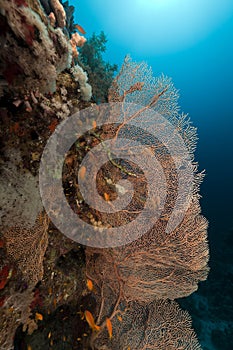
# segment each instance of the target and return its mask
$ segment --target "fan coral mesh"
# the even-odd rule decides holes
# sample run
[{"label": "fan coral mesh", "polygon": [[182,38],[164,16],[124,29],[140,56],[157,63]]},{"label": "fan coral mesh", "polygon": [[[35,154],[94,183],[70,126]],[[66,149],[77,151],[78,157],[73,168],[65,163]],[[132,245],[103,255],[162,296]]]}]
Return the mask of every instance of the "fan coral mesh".
[{"label": "fan coral mesh", "polygon": [[[174,206],[178,185],[177,175],[172,157],[164,151],[162,145],[149,145],[162,166],[166,178],[168,191],[165,205],[162,214],[152,229],[133,242],[124,246],[113,248],[103,249],[91,247],[86,247],[87,277],[92,280],[97,289],[96,296],[99,306],[97,312],[97,323],[105,329],[105,317],[111,318],[114,323],[117,337],[109,346],[103,331],[92,335],[92,349],[124,349],[128,347],[134,349],[200,349],[190,325],[190,319],[187,314],[180,311],[175,303],[166,301],[187,296],[197,290],[198,282],[206,279],[209,271],[208,265],[209,253],[207,241],[207,220],[200,214],[199,195],[199,186],[203,177],[203,173],[197,173],[197,164],[192,160],[197,138],[196,131],[185,114],[179,115],[177,102],[178,94],[170,79],[164,76],[153,78],[151,69],[144,62],[140,64],[133,63],[128,55],[109,92],[109,102],[131,102],[146,106],[163,115],[176,129],[182,137],[190,154],[194,176],[193,185],[189,206],[182,221],[177,227],[170,232],[166,232],[166,226]],[[116,215],[114,226],[125,225],[125,216]],[[121,324],[117,321],[116,316],[119,311],[125,321]],[[108,215],[101,214],[101,222],[109,222]],[[125,319],[122,304],[127,310]],[[166,322],[160,321],[164,314]],[[145,152],[142,157],[148,157]]]},{"label": "fan coral mesh", "polygon": [[156,349],[161,350],[175,350],[179,349],[194,350],[200,350],[201,348],[194,332],[191,327],[191,319],[187,312],[180,309],[177,303],[163,300],[156,300],[148,304],[130,303],[126,311],[122,313],[120,321],[116,316],[112,322],[113,326],[113,336],[111,340],[109,338],[106,327],[104,330],[101,338],[97,338],[96,343],[97,348],[101,350],[119,349],[142,350]]},{"label": "fan coral mesh", "polygon": [[35,223],[32,227],[27,227],[27,224],[13,227],[7,229],[3,232],[3,236],[5,240],[7,254],[9,258],[17,267],[21,272],[25,281],[29,284],[35,286],[37,282],[41,280],[43,276],[43,262],[44,256],[48,243],[47,228],[48,230],[48,217],[44,214],[41,213],[38,217]]}]

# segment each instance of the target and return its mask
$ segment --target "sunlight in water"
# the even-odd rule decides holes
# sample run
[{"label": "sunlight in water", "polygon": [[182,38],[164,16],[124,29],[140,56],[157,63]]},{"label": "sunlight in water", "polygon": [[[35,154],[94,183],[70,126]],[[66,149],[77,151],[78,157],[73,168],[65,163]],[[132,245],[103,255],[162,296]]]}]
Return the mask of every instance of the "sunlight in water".
[{"label": "sunlight in water", "polygon": [[[151,53],[159,54],[173,52],[184,49],[193,45],[204,39],[224,21],[233,15],[233,0],[138,0],[119,0],[114,2],[103,0],[96,0],[95,5],[99,17],[103,27],[111,38],[129,50],[143,55]],[[104,11],[100,11],[101,7],[104,6]]]}]

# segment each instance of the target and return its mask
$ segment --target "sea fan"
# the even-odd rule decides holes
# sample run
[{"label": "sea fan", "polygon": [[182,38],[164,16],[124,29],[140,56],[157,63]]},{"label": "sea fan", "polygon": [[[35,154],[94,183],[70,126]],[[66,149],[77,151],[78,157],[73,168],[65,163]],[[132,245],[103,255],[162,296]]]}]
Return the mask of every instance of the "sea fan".
[{"label": "sea fan", "polygon": [[[207,265],[209,256],[207,240],[207,220],[200,215],[199,196],[199,186],[204,174],[197,174],[197,164],[193,162],[193,154],[197,138],[196,129],[192,127],[186,115],[179,115],[177,102],[178,94],[170,79],[164,76],[153,78],[151,69],[143,62],[138,64],[134,62],[127,56],[124,63],[109,92],[109,102],[113,103],[112,112],[114,114],[114,103],[131,104],[139,104],[147,124],[149,116],[146,111],[151,110],[163,116],[165,123],[159,123],[155,120],[150,120],[151,128],[161,128],[161,132],[166,133],[166,122],[173,125],[174,129],[183,140],[189,154],[193,174],[192,183],[187,209],[178,225],[169,231],[167,227],[172,214],[176,219],[181,211],[183,202],[175,209],[175,204],[178,197],[178,187],[183,180],[179,178],[179,173],[176,167],[176,160],[159,141],[155,139],[152,145],[151,139],[140,134],[145,150],[142,155],[149,163],[148,149],[158,160],[163,169],[167,185],[166,199],[160,216],[152,228],[145,233],[139,238],[126,245],[104,249],[92,247],[86,247],[87,275],[88,279],[92,280],[95,287],[95,296],[99,307],[95,312],[97,325],[101,326],[101,331],[93,333],[91,340],[91,349],[110,349],[114,350],[125,349],[137,350],[154,349],[193,349],[201,349],[191,328],[191,321],[186,312],[181,311],[176,303],[170,300],[187,296],[197,290],[198,282],[206,279],[209,269]],[[147,195],[147,187],[143,176],[132,177],[126,170],[122,176],[132,182],[134,190],[138,188],[131,203],[135,208],[140,209],[139,198]],[[132,221],[135,217],[129,214],[129,210],[123,210],[111,219],[109,214],[101,213],[101,222],[116,227],[126,224],[127,219]],[[113,338],[109,339],[106,328],[106,317],[113,321]],[[116,138],[120,136],[119,129],[125,127],[126,122],[116,128]],[[137,167],[131,164],[133,173],[139,175]],[[114,162],[107,167],[109,173],[114,167]],[[127,135],[132,138],[136,135],[130,130]],[[175,148],[175,139],[171,141]],[[175,157],[181,157],[178,151]],[[123,170],[123,166],[117,170]],[[98,188],[99,194],[102,188]]]}]

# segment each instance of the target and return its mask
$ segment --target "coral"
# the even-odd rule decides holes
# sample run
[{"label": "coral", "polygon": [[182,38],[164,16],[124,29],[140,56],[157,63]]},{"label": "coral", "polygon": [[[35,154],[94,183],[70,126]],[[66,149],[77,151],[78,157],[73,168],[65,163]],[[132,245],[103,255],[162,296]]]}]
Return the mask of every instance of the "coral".
[{"label": "coral", "polygon": [[13,226],[3,231],[3,236],[5,240],[7,254],[9,258],[17,267],[22,274],[23,278],[29,285],[34,286],[42,279],[43,275],[43,261],[48,242],[47,232],[48,226],[48,217],[44,214],[40,214],[36,220],[35,224],[31,227],[28,227],[27,224],[23,225]]},{"label": "coral", "polygon": [[55,16],[53,12],[51,12],[48,17],[50,21],[51,26],[55,27],[56,20]]},{"label": "coral", "polygon": [[[22,330],[30,333],[37,329],[37,323],[33,316],[31,307],[35,300],[35,297],[33,281],[27,282],[22,278],[22,274],[20,270],[10,259],[7,253],[6,240],[3,236],[3,246],[1,246],[0,263],[0,271],[3,264],[5,264],[3,270],[7,271],[7,282],[0,290],[0,346],[1,349],[8,350],[14,349],[13,341],[15,332],[18,326],[22,325]],[[0,277],[1,282],[3,276],[1,270]],[[17,237],[18,242],[21,237]]]},{"label": "coral", "polygon": [[87,78],[87,74],[77,63],[77,65],[71,68],[70,70],[74,78],[74,80],[78,82],[80,86],[80,90],[82,97],[84,101],[89,101],[92,95],[92,89],[91,85],[87,83],[88,77]]},{"label": "coral", "polygon": [[[38,99],[39,106],[45,111],[43,112],[49,115],[53,115],[59,119],[64,119],[71,115],[79,110],[80,105],[87,104],[91,97],[91,87],[86,81],[87,77],[85,72],[78,77],[74,77],[71,72],[73,68],[68,72],[59,74],[57,80],[57,89],[55,94],[50,98],[45,97],[47,96],[41,95]],[[80,77],[81,85],[78,80],[76,80]]]},{"label": "coral", "polygon": [[167,300],[155,300],[148,304],[142,304],[134,302],[129,304],[126,310],[122,312],[120,320],[116,317],[112,320],[113,330],[113,336],[111,340],[109,338],[106,327],[104,330],[101,338],[96,340],[95,346],[99,349],[104,350],[116,349],[147,350],[151,349],[166,350],[175,350],[179,349],[200,350],[201,348],[195,334],[191,327],[191,319],[189,315],[186,311],[181,310],[176,302],[170,302]]},{"label": "coral", "polygon": [[66,13],[63,7],[63,6],[59,0],[50,0],[50,3],[53,9],[53,11],[55,14],[58,25],[60,28],[64,28],[66,24]]},{"label": "coral", "polygon": [[58,45],[59,51],[59,55],[57,55],[56,69],[57,73],[57,74],[63,71],[68,68],[70,68],[72,60],[72,49],[69,42],[65,36],[60,28],[56,28],[53,33],[55,34],[56,42]]},{"label": "coral", "polygon": [[[144,62],[137,64],[127,57],[109,92],[109,101],[118,101],[139,104],[144,107],[143,122],[153,129],[160,128],[163,134],[166,130],[166,122],[157,123],[151,119],[151,114],[147,116],[145,111],[150,108],[159,113],[174,126],[181,136],[188,150],[192,164],[193,176],[193,183],[189,205],[181,222],[169,232],[166,231],[167,223],[172,214],[179,215],[179,210],[175,209],[174,205],[177,195],[178,181],[182,181],[178,176],[175,170],[174,160],[162,143],[155,139],[144,138],[140,132],[140,143],[143,139],[144,150],[140,156],[148,159],[147,146],[161,164],[166,180],[168,189],[162,214],[151,229],[146,232],[139,238],[126,245],[113,248],[102,248],[86,247],[87,277],[92,280],[98,292],[94,292],[99,305],[97,312],[97,324],[104,330],[106,317],[115,320],[117,341],[109,347],[105,345],[102,331],[92,336],[91,343],[92,349],[119,349],[118,342],[122,342],[123,348],[128,346],[132,349],[177,349],[179,344],[181,348],[200,349],[195,337],[182,338],[186,334],[192,333],[190,329],[180,333],[181,338],[177,337],[175,326],[182,322],[190,328],[190,317],[184,318],[182,313],[174,303],[168,304],[158,299],[169,300],[187,296],[197,290],[198,282],[206,279],[209,271],[208,265],[209,253],[207,241],[207,220],[200,214],[199,195],[199,186],[203,177],[202,173],[198,174],[193,154],[197,138],[196,129],[192,127],[187,117],[178,113],[179,108],[177,102],[178,94],[170,79],[165,77],[153,78],[152,72]],[[131,202],[131,206],[112,216],[105,213],[97,213],[97,219],[113,227],[119,227],[134,219],[130,212],[130,208],[140,209],[139,205],[140,199],[147,195],[145,180],[140,174],[131,180],[135,194]],[[118,312],[124,320],[124,308],[132,311],[128,320],[121,325],[116,319]],[[106,167],[106,173],[111,173],[111,178],[114,183],[114,172],[110,166]],[[167,315],[166,325],[159,319],[162,314]],[[140,335],[140,326],[146,322],[146,328]],[[106,191],[98,184],[98,193]],[[141,321],[145,316],[150,321]],[[114,103],[110,112],[114,114]],[[116,132],[116,138],[119,134],[120,126]],[[128,339],[129,343],[125,344],[123,339]],[[125,235],[131,235],[126,229]],[[131,132],[127,136],[134,137]],[[136,309],[141,309],[138,315]],[[154,336],[156,331],[160,336]],[[156,312],[152,313],[155,305]]]},{"label": "coral", "polygon": [[[21,7],[13,0],[8,1],[4,0],[1,5],[1,20],[3,31],[2,30],[1,40],[3,44],[3,50],[1,50],[0,57],[2,62],[1,67],[1,72],[11,89],[23,92],[39,89],[43,93],[55,91],[57,74],[71,65],[71,47],[68,40],[59,28],[55,29],[48,25],[48,19],[39,6],[43,15],[39,15],[29,7],[29,0],[24,2]],[[38,0],[33,5],[38,4]]]},{"label": "coral", "polygon": [[34,320],[30,318],[31,314],[31,310],[30,305],[34,299],[34,295],[32,287],[23,290],[18,290],[10,289],[9,296],[6,300],[4,304],[0,309],[0,326],[1,330],[0,335],[0,345],[1,349],[8,350],[14,349],[13,340],[15,332],[18,326],[22,323],[24,331],[26,331],[27,327],[30,327],[30,330],[38,328]]},{"label": "coral", "polygon": [[[207,221],[199,215],[200,209],[196,202],[192,202],[182,222],[170,235],[166,235],[164,221],[159,219],[155,227],[149,232],[145,234],[141,238],[122,248],[106,249],[103,251],[93,248],[87,248],[86,252],[87,256],[87,267],[89,276],[97,282],[100,288],[100,278],[105,281],[104,286],[108,289],[111,285],[114,290],[118,290],[117,286],[120,279],[123,286],[123,294],[128,301],[137,300],[150,302],[156,298],[173,299],[187,296],[197,290],[197,283],[206,279],[208,272],[206,264],[208,260],[208,247],[206,241],[206,235]],[[117,268],[117,273],[112,272]]]},{"label": "coral", "polygon": [[67,92],[65,88],[61,88],[61,100],[57,99],[54,96],[51,101],[51,107],[55,112],[56,110],[56,116],[59,118],[64,119],[70,115],[70,109],[72,108],[72,104],[71,101],[67,101]]},{"label": "coral", "polygon": [[80,47],[81,47],[85,44],[86,40],[86,38],[85,37],[80,35],[76,32],[77,33],[73,33],[70,40],[70,45],[71,43],[72,49],[73,57],[78,57],[78,53],[79,54],[77,50],[77,46]]},{"label": "coral", "polygon": [[112,65],[104,61],[102,54],[106,50],[106,46],[107,40],[103,31],[99,35],[93,34],[87,41],[84,46],[79,49],[78,64],[87,72],[89,79],[90,84],[92,87],[93,94],[93,99],[96,103],[107,102],[108,100],[108,90],[110,87],[113,80],[114,74],[117,69],[117,65]]},{"label": "coral", "polygon": [[[109,101],[115,102],[124,100],[126,102],[136,103],[146,105],[144,106],[150,105],[154,97],[159,95],[163,90],[164,92],[159,98],[153,109],[160,113],[173,123],[177,124],[179,122],[177,118],[178,116],[181,123],[182,119],[179,113],[178,99],[179,95],[173,84],[171,79],[163,75],[157,77],[153,77],[153,73],[151,68],[147,66],[146,62],[133,62],[130,56],[127,55],[117,77],[114,80],[112,85],[109,90]],[[135,89],[135,91],[130,91],[130,89],[138,83],[142,83],[143,84],[140,89]],[[190,142],[194,142],[193,135],[190,135]],[[196,129],[191,127],[192,129],[192,133],[195,135]]]},{"label": "coral", "polygon": [[10,148],[6,153],[6,157],[10,159],[1,165],[0,186],[1,201],[0,218],[0,223],[3,227],[7,227],[16,225],[27,224],[27,226],[32,226],[35,222],[37,216],[42,209],[42,203],[40,197],[38,185],[38,177],[35,177],[31,174],[20,168],[20,164],[22,164],[22,157],[19,151],[14,148]]}]

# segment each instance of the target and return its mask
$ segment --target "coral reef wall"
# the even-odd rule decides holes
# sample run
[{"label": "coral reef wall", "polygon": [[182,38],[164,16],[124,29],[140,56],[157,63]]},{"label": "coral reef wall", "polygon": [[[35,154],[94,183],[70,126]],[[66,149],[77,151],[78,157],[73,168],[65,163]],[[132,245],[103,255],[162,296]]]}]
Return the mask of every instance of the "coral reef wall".
[{"label": "coral reef wall", "polygon": [[[99,53],[105,45],[106,39],[102,33],[99,38],[94,35],[85,50],[85,42],[84,31],[79,25],[75,25],[73,16],[74,8],[58,0],[0,0],[0,106],[1,118],[0,141],[1,146],[0,163],[0,192],[2,205],[0,212],[0,348],[7,350],[13,349],[14,334],[20,327],[22,339],[29,338],[28,349],[49,348],[63,349],[67,338],[66,346],[75,350],[88,349],[98,350],[141,349],[190,349],[195,350],[200,349],[197,338],[192,328],[190,317],[186,311],[181,310],[174,299],[187,296],[197,290],[199,282],[207,279],[208,267],[207,220],[200,214],[199,187],[204,174],[197,172],[197,165],[194,161],[194,152],[197,138],[196,131],[185,114],[179,114],[178,93],[170,79],[164,76],[154,78],[146,63],[135,63],[127,56],[107,95],[107,90],[117,67],[105,63]],[[39,194],[38,175],[41,156],[47,141],[59,123],[77,111],[90,107],[98,112],[99,106],[95,104],[108,100],[114,114],[115,103],[136,103],[161,114],[171,123],[182,138],[190,154],[193,174],[192,189],[189,206],[180,224],[170,232],[166,233],[166,226],[174,208],[178,183],[174,162],[162,146],[153,139],[147,144],[149,152],[157,156],[163,168],[169,189],[162,215],[151,229],[139,238],[125,246],[105,249],[90,247],[83,248],[80,244],[70,240],[55,228],[44,211]],[[108,227],[119,226],[134,218],[135,213],[129,216],[127,210],[114,216],[92,210],[86,205],[80,195],[75,171],[89,149],[116,132],[116,139],[120,130],[108,125],[98,129],[94,119],[92,133],[83,136],[69,151],[64,163],[63,181],[67,198],[71,201],[71,208],[81,215],[84,221],[99,227],[107,223]],[[134,188],[139,189],[131,203],[135,209],[142,209],[147,188],[142,175],[134,176],[138,169],[132,165],[133,173],[127,171],[110,157],[110,162],[100,172],[98,190],[104,194],[106,202],[113,194],[113,180],[129,178]],[[84,57],[94,44],[98,59],[86,70],[89,63]],[[57,339],[51,336],[50,323],[60,317],[61,321]],[[87,71],[91,73],[94,89],[89,83]],[[104,175],[104,171],[113,176],[112,182]],[[48,196],[56,199],[56,192],[48,192]],[[65,307],[71,311],[66,316],[62,315]],[[71,324],[74,318],[77,322],[77,327]],[[67,323],[66,334],[61,333]],[[141,155],[147,160],[148,152]],[[154,127],[153,121],[144,119]],[[166,127],[162,123],[161,130]],[[135,137],[132,131],[130,136]]]},{"label": "coral reef wall", "polygon": [[2,73],[8,84],[21,92],[24,91],[39,89],[42,93],[55,91],[57,74],[65,69],[70,67],[72,57],[70,45],[60,28],[54,28],[50,25],[49,20],[45,15],[39,2],[35,1],[32,8],[29,2],[19,2],[11,0],[9,1],[1,1],[1,11],[2,33],[1,39],[3,48],[1,51]]},{"label": "coral reef wall", "polygon": [[[74,57],[78,52],[77,46],[83,45],[86,40],[83,36],[76,33],[73,21],[73,14],[74,8],[69,6],[67,1],[64,5],[58,0],[0,0],[0,115],[1,119],[0,138],[1,151],[0,160],[0,195],[1,199],[0,222],[0,348],[6,350],[14,348],[13,341],[17,327],[21,326],[25,334],[31,334],[37,327],[36,313],[40,298],[39,283],[44,293],[44,304],[54,297],[52,293],[48,294],[48,289],[56,289],[60,299],[60,305],[64,303],[63,284],[60,280],[55,288],[51,275],[54,262],[67,250],[60,250],[60,239],[55,240],[55,244],[51,243],[51,238],[48,234],[49,219],[43,211],[38,182],[38,173],[40,158],[47,140],[61,120],[78,110],[90,105],[90,101],[92,94],[87,75],[74,61]],[[46,251],[49,257],[54,245],[58,246],[54,259],[48,259],[48,263],[44,269]],[[71,249],[78,246],[67,240],[65,244]],[[72,39],[74,35],[79,41]]]}]

